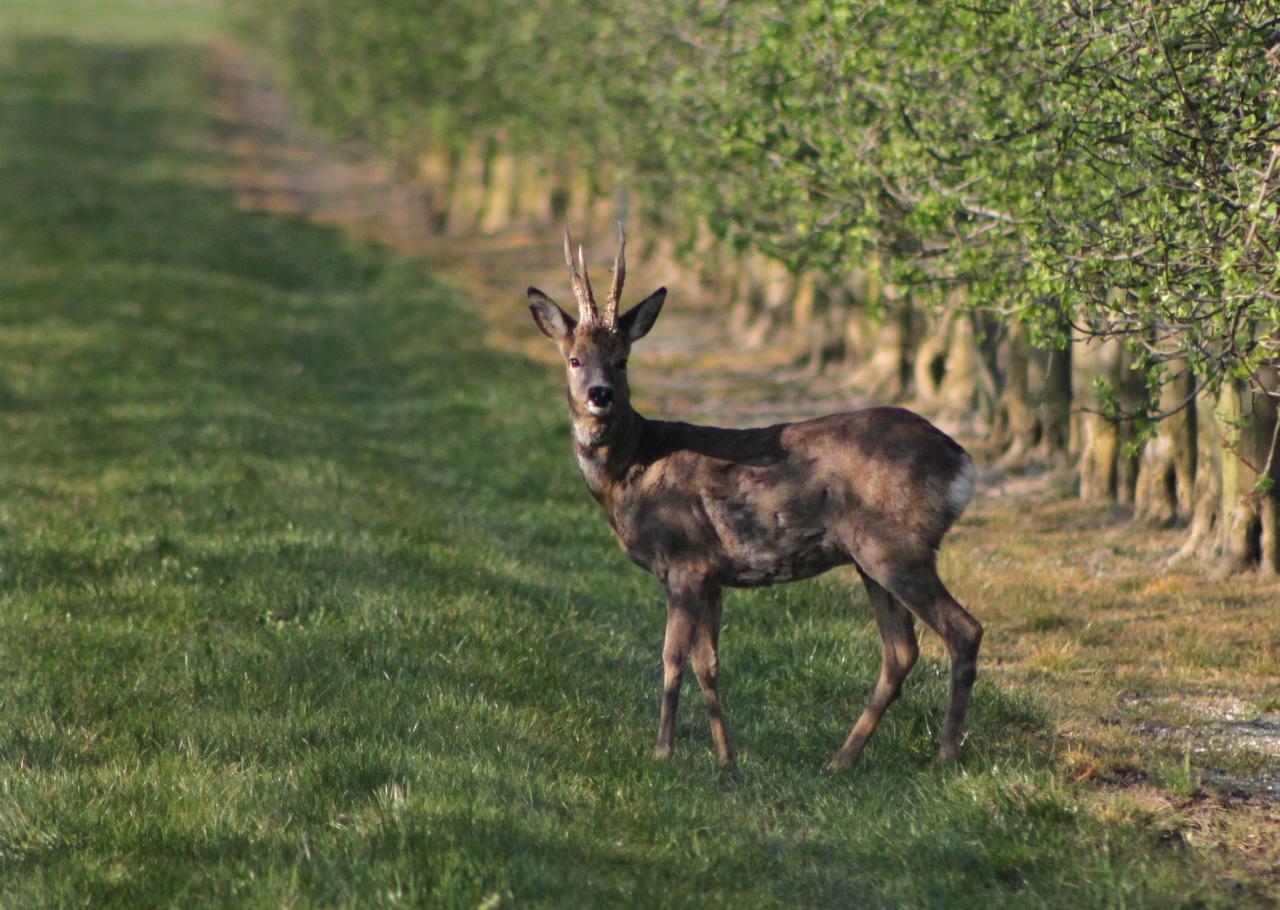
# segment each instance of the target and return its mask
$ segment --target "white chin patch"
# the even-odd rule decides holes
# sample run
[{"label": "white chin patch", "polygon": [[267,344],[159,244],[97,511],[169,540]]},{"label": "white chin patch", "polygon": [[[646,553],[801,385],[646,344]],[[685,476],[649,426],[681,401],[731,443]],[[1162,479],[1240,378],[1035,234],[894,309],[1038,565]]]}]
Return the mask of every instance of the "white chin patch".
[{"label": "white chin patch", "polygon": [[613,406],[612,404],[602,407],[588,402],[587,407],[588,413],[596,417],[603,417],[613,412]]}]

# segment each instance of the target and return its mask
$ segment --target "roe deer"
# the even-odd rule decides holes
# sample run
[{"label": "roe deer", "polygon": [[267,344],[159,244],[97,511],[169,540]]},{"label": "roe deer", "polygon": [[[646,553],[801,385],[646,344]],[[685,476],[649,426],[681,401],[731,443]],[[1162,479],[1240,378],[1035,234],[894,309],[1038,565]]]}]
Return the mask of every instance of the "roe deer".
[{"label": "roe deer", "polygon": [[983,628],[950,594],[936,573],[936,552],[943,537],[974,494],[975,468],[966,450],[922,417],[901,408],[881,407],[754,429],[728,429],[646,419],[631,406],[626,369],[630,345],[650,332],[667,295],[663,287],[620,316],[617,309],[625,275],[625,238],[620,227],[612,285],[603,309],[597,307],[581,247],[575,264],[566,230],[565,254],[580,315],[574,319],[535,287],[528,290],[528,303],[539,330],[557,344],[566,364],[574,453],[587,487],[601,506],[628,557],[661,580],[667,596],[663,688],[655,758],[671,756],[682,671],[688,657],[706,698],[715,748],[722,766],[734,762],[717,691],[721,588],[760,586],[812,577],[839,565],[855,565],[866,587],[884,646],[880,676],[868,704],[828,766],[832,771],[852,766],[918,658],[914,616],[942,637],[952,662],[950,699],[938,756],[941,761],[957,756]]}]

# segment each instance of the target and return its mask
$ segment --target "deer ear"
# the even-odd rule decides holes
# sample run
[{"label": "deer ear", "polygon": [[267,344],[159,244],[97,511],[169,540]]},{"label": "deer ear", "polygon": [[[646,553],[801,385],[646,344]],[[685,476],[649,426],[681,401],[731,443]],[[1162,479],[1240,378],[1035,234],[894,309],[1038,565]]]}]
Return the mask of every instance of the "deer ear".
[{"label": "deer ear", "polygon": [[618,319],[619,332],[631,342],[638,340],[646,335],[653,327],[664,303],[667,292],[665,287],[659,289],[622,315]]},{"label": "deer ear", "polygon": [[528,304],[534,320],[540,331],[547,337],[559,343],[564,341],[573,331],[577,322],[537,288],[530,287],[527,292],[528,296]]}]

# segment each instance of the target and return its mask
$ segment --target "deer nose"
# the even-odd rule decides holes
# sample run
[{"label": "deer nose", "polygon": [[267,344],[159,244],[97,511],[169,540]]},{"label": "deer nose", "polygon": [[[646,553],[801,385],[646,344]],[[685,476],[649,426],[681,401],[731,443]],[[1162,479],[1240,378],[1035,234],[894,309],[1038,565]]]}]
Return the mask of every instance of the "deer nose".
[{"label": "deer nose", "polygon": [[593,386],[588,389],[587,395],[589,403],[598,407],[608,407],[613,401],[614,392],[612,388],[604,386]]}]

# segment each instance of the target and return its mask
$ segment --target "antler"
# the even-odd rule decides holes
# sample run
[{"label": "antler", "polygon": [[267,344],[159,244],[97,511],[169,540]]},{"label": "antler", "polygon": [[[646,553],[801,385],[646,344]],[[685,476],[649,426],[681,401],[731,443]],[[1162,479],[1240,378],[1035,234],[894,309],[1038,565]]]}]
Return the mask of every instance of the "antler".
[{"label": "antler", "polygon": [[583,250],[580,244],[578,251],[578,261],[575,265],[570,235],[566,227],[564,238],[565,259],[570,271],[573,292],[578,303],[581,323],[588,323],[596,321],[599,315],[587,272]]},{"label": "antler", "polygon": [[618,224],[619,244],[615,259],[612,284],[605,305],[602,316],[604,324],[610,328],[616,328],[618,309],[625,278],[625,234],[621,220]]}]

